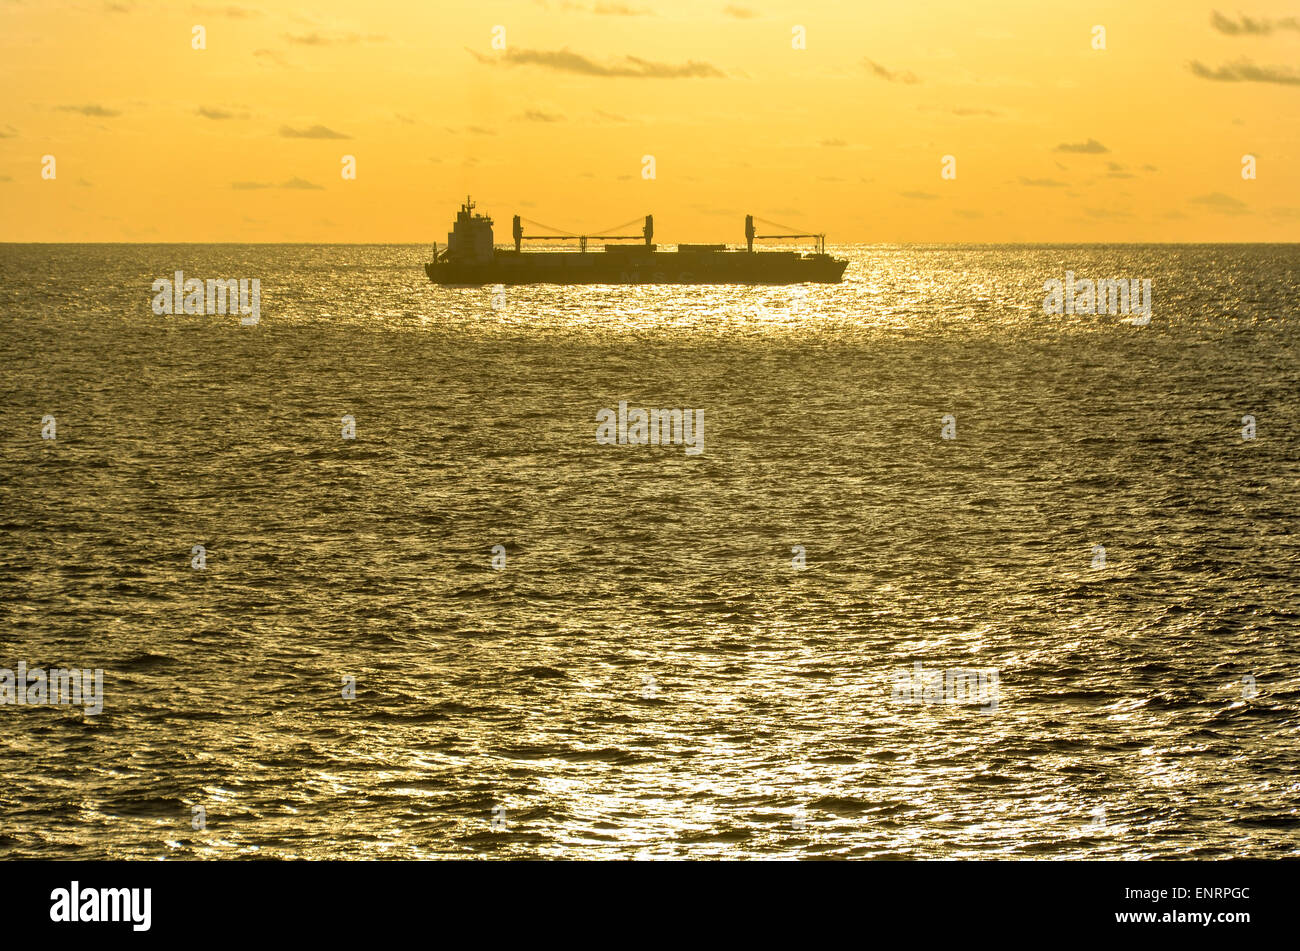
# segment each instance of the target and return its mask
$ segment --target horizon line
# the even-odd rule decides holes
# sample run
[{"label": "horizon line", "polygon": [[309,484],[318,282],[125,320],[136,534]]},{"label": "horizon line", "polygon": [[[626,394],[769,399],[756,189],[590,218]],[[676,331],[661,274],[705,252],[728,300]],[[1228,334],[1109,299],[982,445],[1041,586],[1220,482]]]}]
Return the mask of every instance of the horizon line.
[{"label": "horizon line", "polygon": [[[1283,246],[1300,245],[1300,241],[1216,241],[1200,240],[1178,241],[1079,241],[989,241],[892,241],[827,243],[826,247],[899,247],[954,246],[1086,247],[1188,246],[1195,245],[1228,246]],[[329,241],[122,241],[98,240],[72,241],[12,241],[4,240],[0,245],[27,246],[121,245],[134,246],[161,245],[272,246],[398,247],[429,247],[435,242]],[[494,244],[494,248],[513,248],[511,244]],[[663,242],[669,246],[691,242]]]}]

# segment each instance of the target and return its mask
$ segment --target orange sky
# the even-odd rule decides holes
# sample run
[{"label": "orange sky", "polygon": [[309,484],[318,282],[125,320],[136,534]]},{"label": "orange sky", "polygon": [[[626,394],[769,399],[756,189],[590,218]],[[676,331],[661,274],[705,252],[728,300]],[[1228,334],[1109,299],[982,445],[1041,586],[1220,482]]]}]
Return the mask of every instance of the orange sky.
[{"label": "orange sky", "polygon": [[[471,192],[505,244],[514,212],[570,230],[596,230],[653,212],[659,241],[742,240],[746,212],[827,234],[831,241],[1300,241],[1300,7],[1266,0],[1223,9],[1180,0],[912,0],[908,3],[609,0],[223,2],[0,0],[0,241],[216,241],[443,242],[458,202]],[[1258,179],[1242,179],[1244,154],[1257,156]],[[341,177],[343,155],[356,157],[356,180]],[[956,158],[956,179],[940,178],[944,155]],[[1092,49],[1094,25],[1106,27],[1106,50]],[[205,27],[206,50],[192,49],[193,26]],[[655,156],[655,179],[642,178],[643,155]],[[791,48],[795,25],[806,29],[806,49]],[[41,178],[44,155],[54,155],[55,179]],[[492,49],[493,27],[504,26],[505,50]]]}]

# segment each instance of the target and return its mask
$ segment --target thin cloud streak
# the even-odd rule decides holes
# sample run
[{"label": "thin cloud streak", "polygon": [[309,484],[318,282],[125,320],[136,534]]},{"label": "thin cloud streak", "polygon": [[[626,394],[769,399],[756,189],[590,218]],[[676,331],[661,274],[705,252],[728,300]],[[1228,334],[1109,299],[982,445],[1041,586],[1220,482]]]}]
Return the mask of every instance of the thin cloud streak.
[{"label": "thin cloud streak", "polygon": [[317,124],[306,128],[298,129],[286,125],[281,127],[279,133],[280,137],[312,139],[351,139],[352,136],[338,132],[322,125]]},{"label": "thin cloud streak", "polygon": [[1089,138],[1085,143],[1062,143],[1057,146],[1054,151],[1059,152],[1079,154],[1099,154],[1108,153],[1110,150],[1095,139]]},{"label": "thin cloud streak", "polygon": [[920,82],[919,78],[909,71],[898,71],[892,70],[868,58],[863,60],[863,64],[869,68],[874,75],[887,81],[908,84],[916,84]]},{"label": "thin cloud streak", "polygon": [[1194,75],[1208,80],[1226,82],[1256,82],[1289,85],[1300,85],[1300,73],[1284,67],[1258,66],[1248,60],[1243,59],[1231,64],[1212,69],[1197,61],[1191,61],[1189,68]]},{"label": "thin cloud streak", "polygon": [[1290,17],[1278,20],[1260,19],[1254,20],[1243,15],[1238,23],[1215,10],[1211,16],[1211,24],[1215,30],[1226,35],[1239,36],[1244,35],[1267,36],[1275,30],[1287,30],[1300,32],[1300,20],[1294,17]]},{"label": "thin cloud streak", "polygon": [[502,63],[511,66],[535,66],[556,71],[611,78],[669,79],[688,78],[725,78],[725,74],[715,66],[705,62],[689,61],[683,64],[660,63],[629,55],[614,63],[602,64],[567,49],[555,51],[513,49],[505,51],[499,56],[489,56],[467,48],[469,53],[482,64]]},{"label": "thin cloud streak", "polygon": [[69,105],[56,107],[59,111],[73,113],[91,117],[116,117],[122,115],[121,111],[105,107],[95,104],[86,104],[88,105],[73,106]]}]

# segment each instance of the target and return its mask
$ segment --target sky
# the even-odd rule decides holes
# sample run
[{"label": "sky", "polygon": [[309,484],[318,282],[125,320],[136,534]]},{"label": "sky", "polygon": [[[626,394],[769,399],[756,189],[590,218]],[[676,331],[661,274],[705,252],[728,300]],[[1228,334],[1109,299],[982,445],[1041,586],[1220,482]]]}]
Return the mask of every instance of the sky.
[{"label": "sky", "polygon": [[[595,232],[653,212],[658,241],[742,241],[745,213],[827,235],[829,242],[1167,242],[1300,240],[1300,3],[1251,0],[1231,9],[1184,0],[911,0],[907,3],[629,0],[207,2],[148,0],[0,0],[0,241],[443,242],[459,204],[470,193],[507,243],[513,213],[571,232]],[[1253,156],[1254,178],[1243,177],[1244,156]]]}]

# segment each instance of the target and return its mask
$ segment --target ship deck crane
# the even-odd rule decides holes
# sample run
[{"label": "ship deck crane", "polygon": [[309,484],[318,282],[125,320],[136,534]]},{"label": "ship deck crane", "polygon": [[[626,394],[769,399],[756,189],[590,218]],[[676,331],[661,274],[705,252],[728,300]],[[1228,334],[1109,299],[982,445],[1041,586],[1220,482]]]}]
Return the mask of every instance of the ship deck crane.
[{"label": "ship deck crane", "polygon": [[[784,225],[747,215],[746,220],[746,237],[747,251],[753,253],[753,243],[755,239],[772,239],[811,238],[816,240],[816,253],[825,255],[825,233],[798,233]],[[786,233],[782,234],[762,235],[755,233],[755,221],[771,227],[782,229]]]},{"label": "ship deck crane", "polygon": [[593,234],[578,235],[515,215],[513,219],[513,236],[516,253],[520,251],[522,242],[525,236],[521,225],[525,222],[531,226],[561,233],[552,235],[529,234],[527,239],[540,241],[553,240],[565,241],[576,239],[579,243],[581,252],[586,253],[587,240],[596,238],[606,241],[643,240],[647,248],[653,248],[653,215],[645,215],[641,234],[615,234],[611,233],[633,225],[642,219],[634,219]]}]

